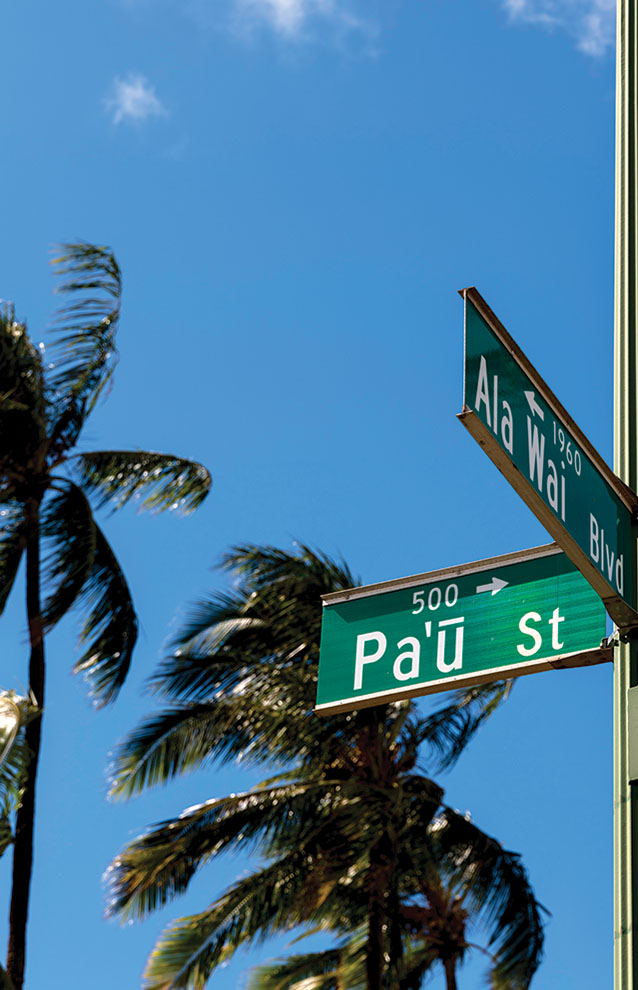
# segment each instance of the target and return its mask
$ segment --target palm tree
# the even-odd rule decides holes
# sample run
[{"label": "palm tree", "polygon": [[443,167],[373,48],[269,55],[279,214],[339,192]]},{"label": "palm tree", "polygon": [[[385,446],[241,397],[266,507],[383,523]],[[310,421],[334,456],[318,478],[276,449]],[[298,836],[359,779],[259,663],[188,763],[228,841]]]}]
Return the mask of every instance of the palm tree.
[{"label": "palm tree", "polygon": [[[526,988],[541,956],[542,932],[539,909],[519,859],[443,803],[443,790],[416,767],[420,748],[427,743],[440,767],[451,765],[475,731],[508,693],[503,683],[459,693],[449,705],[426,718],[408,701],[321,720],[313,715],[321,615],[320,595],[356,584],[347,566],[302,546],[294,555],[272,548],[236,547],[223,562],[240,577],[235,591],[199,602],[151,684],[174,703],[142,723],[121,746],[113,771],[113,794],[122,797],[214,760],[285,764],[285,772],[246,793],[208,801],[148,830],[115,859],[110,870],[110,914],[140,918],[185,890],[196,869],[230,848],[257,849],[264,861],[258,870],[237,882],[200,914],[177,921],[160,937],[145,973],[147,990],[201,988],[212,971],[241,945],[299,924],[332,931],[342,947],[318,958],[319,971],[345,990],[412,990],[437,958],[448,967],[448,987],[466,950],[464,924],[450,963],[434,951],[436,910],[449,929],[460,910],[457,899],[461,890],[472,911],[494,925],[492,978],[495,987]],[[452,892],[445,912],[443,890]],[[312,964],[306,956],[290,966]],[[510,982],[497,981],[506,972]]]},{"label": "palm tree", "polygon": [[[169,508],[194,509],[210,490],[210,476],[203,466],[177,457],[145,451],[102,451],[80,454],[75,448],[85,421],[110,382],[116,362],[115,335],[120,316],[121,274],[113,254],[106,248],[82,242],[67,245],[53,263],[67,302],[56,316],[49,364],[45,364],[42,348],[34,346],[23,323],[17,321],[12,306],[0,311],[0,497],[3,525],[0,540],[0,611],[4,608],[23,555],[26,559],[26,598],[30,648],[29,690],[41,713],[45,702],[45,635],[73,605],[82,604],[86,616],[81,636],[86,649],[74,669],[84,675],[98,705],[113,701],[126,677],[137,634],[137,620],[128,585],[115,555],[93,515],[90,497],[98,508],[108,502],[119,508],[135,496],[143,497],[141,507],[159,511]],[[36,784],[42,717],[29,721],[24,734],[30,758],[15,834],[7,970],[16,990],[24,984],[25,938],[31,876]]]},{"label": "palm tree", "polygon": [[[503,850],[498,843],[478,831],[467,819],[445,809],[431,824],[412,851],[412,865],[407,870],[397,914],[402,935],[402,952],[392,985],[399,990],[417,990],[438,965],[443,969],[447,990],[456,990],[457,967],[472,950],[486,954],[490,964],[489,985],[493,988],[528,987],[542,947],[535,903],[526,890],[526,881],[518,857]],[[366,990],[365,931],[363,926],[328,950],[293,956],[255,968],[248,990]],[[487,923],[489,938],[487,947],[469,941],[468,934],[472,921]],[[346,917],[353,918],[357,903],[349,891],[341,910]],[[503,894],[509,903],[505,910],[498,906]],[[526,899],[530,910],[528,918],[520,906]],[[535,948],[532,942],[535,934],[538,940]]]},{"label": "palm tree", "polygon": [[[207,910],[174,923],[161,938],[146,970],[147,990],[202,986],[209,974],[242,945],[301,924],[347,936],[340,949],[350,953],[350,971],[340,973],[344,988],[361,985],[398,990],[414,990],[437,963],[444,968],[448,990],[456,988],[456,968],[473,946],[466,932],[469,919],[486,922],[490,936],[490,979],[493,987],[521,990],[529,985],[543,948],[540,913],[519,858],[442,802],[442,792],[430,779],[405,772],[382,783],[341,776],[271,780],[247,793],[210,801],[152,829],[131,845],[113,864],[111,912],[139,918],[185,889],[195,870],[230,848],[259,849],[265,864],[227,889]],[[316,958],[288,961],[326,973],[325,952]],[[288,989],[289,965],[284,972],[279,990]],[[359,940],[358,952],[351,951],[351,939]]]}]

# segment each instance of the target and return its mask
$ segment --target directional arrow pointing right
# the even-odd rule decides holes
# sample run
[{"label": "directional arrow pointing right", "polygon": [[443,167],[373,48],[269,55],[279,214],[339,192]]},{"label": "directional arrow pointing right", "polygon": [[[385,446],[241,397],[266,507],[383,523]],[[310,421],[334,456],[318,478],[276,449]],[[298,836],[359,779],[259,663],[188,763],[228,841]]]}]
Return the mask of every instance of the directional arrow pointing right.
[{"label": "directional arrow pointing right", "polygon": [[508,585],[508,582],[498,578],[495,575],[488,584],[477,586],[476,591],[477,593],[490,592],[492,596],[496,594],[501,590]]}]

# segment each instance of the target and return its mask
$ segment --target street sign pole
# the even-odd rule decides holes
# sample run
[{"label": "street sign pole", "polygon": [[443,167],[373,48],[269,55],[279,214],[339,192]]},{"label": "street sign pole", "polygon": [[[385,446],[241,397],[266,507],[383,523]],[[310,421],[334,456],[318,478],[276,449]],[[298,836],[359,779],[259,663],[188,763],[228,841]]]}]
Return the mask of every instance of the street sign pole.
[{"label": "street sign pole", "polygon": [[[616,145],[615,318],[615,348],[614,469],[618,476],[635,491],[638,487],[638,419],[637,408],[638,342],[637,329],[638,253],[636,239],[638,229],[636,188],[638,161],[636,145],[638,130],[636,113],[637,19],[636,0],[617,0]],[[630,724],[629,713],[631,693],[638,691],[638,632],[634,630],[615,649],[614,683],[614,990],[638,990],[638,874],[636,859],[638,852],[638,783],[630,781],[631,748],[638,746],[638,726]],[[632,540],[631,554],[637,553]]]}]

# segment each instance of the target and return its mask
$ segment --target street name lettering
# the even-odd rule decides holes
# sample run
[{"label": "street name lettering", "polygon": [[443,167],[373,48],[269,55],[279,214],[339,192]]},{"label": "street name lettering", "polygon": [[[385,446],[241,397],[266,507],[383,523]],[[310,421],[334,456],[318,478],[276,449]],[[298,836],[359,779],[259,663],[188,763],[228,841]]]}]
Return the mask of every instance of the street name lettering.
[{"label": "street name lettering", "polygon": [[[411,635],[401,639],[390,653],[390,657],[400,650],[392,666],[393,677],[398,681],[407,681],[421,677],[421,647],[424,640],[436,639],[436,669],[444,674],[463,670],[464,617],[440,620],[433,635],[433,622],[426,621],[421,639]],[[386,635],[380,631],[357,635],[353,688],[358,690],[363,688],[363,670],[365,665],[378,662],[386,655],[388,643]],[[528,611],[519,619],[518,628],[523,635],[532,640],[516,644],[516,650],[521,656],[530,657],[538,653],[543,645],[543,636],[537,625],[545,620],[538,612]],[[552,628],[550,651],[560,651],[565,644],[559,640],[558,628],[565,618],[556,607],[547,621]],[[447,634],[449,627],[454,627],[455,633],[452,648],[453,655],[448,657],[449,648]],[[373,652],[369,655],[365,649],[369,643],[373,643]],[[433,651],[429,651],[428,663],[432,668]]]},{"label": "street name lettering", "polygon": [[600,599],[556,544],[396,581],[324,596],[324,603],[316,711],[326,714],[443,690],[558,667],[599,663],[610,659],[610,651],[600,647],[605,634],[605,613]]},{"label": "street name lettering", "polygon": [[634,558],[629,552],[638,505],[638,499],[611,471],[584,436],[475,289],[464,290],[465,306],[465,385],[463,410],[460,419],[601,597],[613,619],[621,628],[638,625],[638,615],[633,608],[636,579]]}]

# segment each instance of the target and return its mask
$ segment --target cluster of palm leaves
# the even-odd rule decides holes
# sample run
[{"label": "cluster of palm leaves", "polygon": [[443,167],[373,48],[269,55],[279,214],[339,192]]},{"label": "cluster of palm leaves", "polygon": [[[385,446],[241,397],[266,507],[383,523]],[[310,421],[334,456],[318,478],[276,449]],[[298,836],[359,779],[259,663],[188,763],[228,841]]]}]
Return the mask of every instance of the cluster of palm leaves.
[{"label": "cluster of palm leaves", "polygon": [[137,497],[141,508],[194,510],[210,490],[210,476],[204,466],[175,456],[143,451],[79,452],[75,449],[88,416],[110,384],[117,358],[115,336],[120,317],[121,273],[113,254],[106,248],[81,242],[67,245],[53,263],[59,281],[58,288],[66,300],[51,331],[52,344],[45,359],[43,345],[36,346],[10,305],[0,310],[0,613],[4,608],[23,557],[26,563],[26,599],[30,649],[29,692],[41,715],[25,724],[24,741],[29,757],[16,819],[7,970],[16,990],[21,990],[24,976],[26,926],[31,876],[35,788],[45,696],[45,634],[75,605],[85,613],[81,636],[84,650],[74,669],[85,677],[97,704],[112,702],[126,678],[139,627],[130,591],[116,556],[94,516],[94,508],[109,503],[118,508]]},{"label": "cluster of palm leaves", "polygon": [[223,563],[236,576],[235,589],[198,603],[151,683],[167,707],[140,724],[119,749],[113,772],[113,794],[123,797],[216,760],[279,766],[279,772],[248,792],[207,801],[149,829],[114,860],[109,872],[111,914],[140,919],[184,891],[197,870],[231,848],[257,852],[259,860],[254,872],[238,880],[198,914],[178,919],[160,936],[145,971],[146,990],[201,989],[215,969],[242,946],[301,925],[306,932],[325,932],[331,943],[327,950],[298,955],[258,968],[252,979],[253,990],[417,990],[436,966],[444,971],[447,990],[456,990],[458,966],[473,948],[472,929],[484,932],[490,985],[496,990],[527,989],[542,954],[542,915],[519,857],[445,803],[443,789],[421,770],[419,759],[424,754],[440,769],[451,766],[472,736],[508,692],[502,683],[458,693],[448,705],[427,717],[410,701],[322,719],[313,714],[319,648],[322,595],[357,584],[346,565],[302,546],[292,553],[270,547],[242,546],[229,553]]}]

